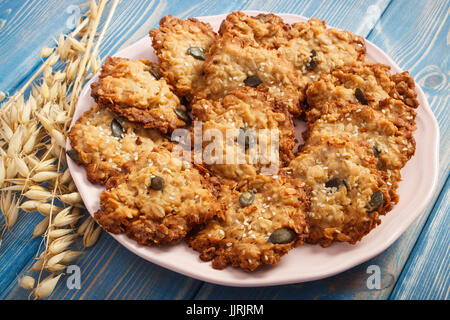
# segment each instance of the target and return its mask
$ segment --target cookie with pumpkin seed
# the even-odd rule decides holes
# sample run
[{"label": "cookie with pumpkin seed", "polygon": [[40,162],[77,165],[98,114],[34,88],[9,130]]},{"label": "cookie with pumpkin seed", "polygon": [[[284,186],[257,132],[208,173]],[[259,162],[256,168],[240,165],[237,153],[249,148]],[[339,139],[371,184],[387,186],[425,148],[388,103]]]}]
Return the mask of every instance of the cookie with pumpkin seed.
[{"label": "cookie with pumpkin seed", "polygon": [[217,35],[209,24],[200,21],[194,18],[190,18],[183,20],[170,15],[166,15],[159,22],[160,27],[151,29],[149,33],[152,40],[152,45],[158,57],[161,67],[161,73],[165,78],[175,89],[177,95],[184,96],[189,100],[199,91],[204,89],[205,83],[202,69],[205,58],[211,46],[216,39]]},{"label": "cookie with pumpkin seed", "polygon": [[206,88],[197,95],[201,98],[217,100],[227,95],[234,89],[240,87],[251,87],[259,89],[265,89],[280,101],[287,105],[290,112],[295,115],[300,115],[302,111],[299,103],[303,100],[302,86],[302,80],[290,61],[280,58],[279,54],[274,50],[253,46],[253,41],[247,38],[233,37],[229,35],[224,35],[213,44],[207,57],[204,66]]},{"label": "cookie with pumpkin seed", "polygon": [[128,162],[133,162],[145,157],[157,146],[162,145],[167,143],[167,139],[162,136],[158,131],[151,129],[146,129],[117,116],[107,109],[94,105],[91,109],[85,112],[75,123],[71,128],[68,135],[73,150],[68,151],[68,155],[75,161],[86,168],[87,176],[88,180],[94,183],[105,184],[111,177],[122,173],[122,167]]},{"label": "cookie with pumpkin seed", "polygon": [[306,84],[316,81],[321,74],[326,74],[331,72],[337,68],[344,66],[351,65],[355,62],[364,60],[366,51],[364,39],[363,38],[348,31],[340,30],[333,28],[327,28],[324,21],[321,21],[315,18],[311,18],[306,22],[300,22],[292,24],[288,34],[288,39],[284,44],[279,47],[278,51],[282,58],[291,62],[295,68],[302,76],[302,83]]},{"label": "cookie with pumpkin seed", "polygon": [[415,140],[410,131],[398,129],[384,114],[373,109],[360,104],[349,103],[341,100],[342,101],[332,101],[326,103],[334,106],[326,108],[334,111],[329,113],[323,114],[320,118],[310,125],[305,137],[306,143],[308,146],[316,144],[333,137],[344,137],[364,147],[378,159],[378,167],[387,170],[394,170],[403,168],[407,162],[415,154]]},{"label": "cookie with pumpkin seed", "polygon": [[388,185],[389,177],[386,172],[377,169],[377,159],[364,147],[344,138],[330,138],[314,145],[306,145],[296,158],[289,165],[285,170],[293,176],[304,180],[306,184],[312,188],[311,204],[308,214],[308,220],[310,224],[310,234],[306,242],[313,243],[319,243],[325,247],[336,241],[347,242],[354,244],[378,225],[381,221],[379,217],[389,212],[398,200],[395,190]]},{"label": "cookie with pumpkin seed", "polygon": [[390,67],[379,63],[373,63],[363,62],[340,68],[328,74],[323,74],[319,80],[309,85],[306,92],[307,102],[310,109],[307,112],[307,119],[310,123],[319,117],[324,113],[322,109],[326,101],[337,100],[342,100],[354,103],[359,103],[373,107],[382,109],[388,105],[394,105],[398,113],[392,118],[399,118],[408,123],[413,122],[418,104],[414,81],[407,72],[392,75],[390,71]]},{"label": "cookie with pumpkin seed", "polygon": [[101,194],[100,199],[100,209],[95,214],[95,219],[108,231],[116,234],[125,233],[140,244],[149,245],[175,244],[185,237],[193,227],[207,222],[222,210],[222,204],[217,201],[216,192],[212,179],[205,178],[192,164],[165,148],[159,148],[149,153],[146,158],[140,160],[135,168],[131,167],[127,175],[118,178],[116,183]]},{"label": "cookie with pumpkin seed", "polygon": [[119,116],[125,117],[129,121],[141,124],[144,128],[153,128],[157,129],[163,133],[171,132],[177,128],[185,126],[187,121],[182,115],[186,114],[186,110],[164,79],[160,77],[157,66],[151,62],[143,59],[137,60],[115,57],[108,57],[103,65],[99,76],[99,80],[91,85],[91,94],[95,100],[100,106],[109,108],[113,112]]},{"label": "cookie with pumpkin seed", "polygon": [[[258,174],[277,174],[279,168],[287,164],[294,156],[293,150],[295,145],[295,132],[292,117],[289,113],[287,107],[268,92],[259,90],[249,87],[235,88],[224,97],[216,101],[205,99],[196,101],[192,106],[192,113],[200,125],[202,136],[203,157],[204,165],[215,175],[228,179],[239,180],[247,176],[254,176]],[[194,130],[196,130],[196,122],[194,122]]]},{"label": "cookie with pumpkin seed", "polygon": [[286,41],[288,37],[289,27],[279,16],[272,14],[259,14],[256,16],[250,16],[240,11],[236,11],[228,15],[224,21],[222,22],[219,30],[219,34],[226,37],[237,37],[250,39],[253,41],[253,45],[269,49],[276,49]]},{"label": "cookie with pumpkin seed", "polygon": [[277,176],[259,175],[255,177],[244,179],[239,182],[226,181],[223,185],[218,198],[226,207],[224,211],[187,239],[189,246],[200,253],[200,258],[204,261],[212,261],[212,268],[222,269],[229,265],[242,268],[247,271],[252,271],[262,265],[267,264],[273,265],[278,263],[283,255],[287,254],[289,250],[302,244],[308,233],[308,229],[306,212],[309,205],[309,189],[302,180],[293,178],[283,175]]}]

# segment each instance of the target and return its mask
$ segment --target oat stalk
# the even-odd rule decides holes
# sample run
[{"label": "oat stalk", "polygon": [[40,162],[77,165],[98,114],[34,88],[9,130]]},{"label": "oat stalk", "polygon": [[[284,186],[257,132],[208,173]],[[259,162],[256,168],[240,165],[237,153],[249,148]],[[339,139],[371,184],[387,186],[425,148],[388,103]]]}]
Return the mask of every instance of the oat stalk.
[{"label": "oat stalk", "polygon": [[[32,291],[33,298],[45,298],[51,294],[67,265],[83,252],[73,251],[72,247],[77,239],[82,240],[85,248],[92,246],[98,238],[101,230],[90,216],[77,227],[83,215],[81,210],[84,206],[70,175],[65,158],[65,148],[67,132],[81,87],[97,68],[95,64],[98,60],[98,50],[119,1],[114,0],[99,36],[96,39],[97,30],[108,0],[91,1],[87,5],[89,9],[74,30],[66,36],[60,35],[55,48],[43,48],[40,55],[46,59],[38,69],[19,90],[9,97],[0,110],[0,179],[1,207],[5,222],[0,235],[0,245],[4,234],[16,224],[29,215],[19,213],[37,211],[45,217],[34,228],[33,237],[43,237],[36,256],[36,261],[30,270],[39,272],[35,286],[33,277],[26,275],[20,278],[19,285]],[[54,66],[59,59],[62,64],[62,69]],[[31,88],[29,97],[25,100],[24,93]],[[41,281],[44,272],[53,273]],[[0,95],[1,101],[8,96],[1,91]],[[56,205],[56,201],[62,202],[62,206]]]}]

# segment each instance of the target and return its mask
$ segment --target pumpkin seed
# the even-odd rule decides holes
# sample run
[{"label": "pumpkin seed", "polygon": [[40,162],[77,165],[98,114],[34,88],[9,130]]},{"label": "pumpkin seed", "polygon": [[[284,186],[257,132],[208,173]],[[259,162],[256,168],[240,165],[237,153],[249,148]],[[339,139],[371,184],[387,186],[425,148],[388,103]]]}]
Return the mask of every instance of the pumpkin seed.
[{"label": "pumpkin seed", "polygon": [[246,191],[241,194],[239,198],[239,203],[243,206],[248,206],[252,204],[255,198],[254,193],[250,191]]},{"label": "pumpkin seed", "polygon": [[185,96],[182,96],[180,99],[180,104],[184,106],[189,106],[189,102]]},{"label": "pumpkin seed", "polygon": [[333,178],[326,182],[325,187],[330,188],[335,188],[339,189],[340,186],[343,185],[348,189],[348,186],[345,180],[346,179],[338,178]]},{"label": "pumpkin seed", "polygon": [[369,202],[366,206],[366,208],[368,212],[372,212],[376,210],[382,205],[384,201],[384,197],[382,192],[379,190],[372,194]]},{"label": "pumpkin seed", "polygon": [[310,60],[306,63],[306,66],[307,70],[311,71],[316,67],[318,63],[317,60],[313,59],[317,56],[317,52],[313,49],[314,50],[311,50]]},{"label": "pumpkin seed", "polygon": [[151,178],[150,188],[154,190],[163,190],[164,186],[164,180],[163,178],[158,176],[155,176]]},{"label": "pumpkin seed", "polygon": [[263,82],[262,81],[258,76],[252,75],[254,76],[250,76],[245,79],[244,82],[245,85],[251,87],[256,87]]},{"label": "pumpkin seed", "polygon": [[379,157],[377,164],[377,169],[383,171],[387,171],[386,163],[381,159]]},{"label": "pumpkin seed", "polygon": [[367,99],[366,98],[363,92],[360,88],[356,88],[355,91],[355,96],[359,103],[360,103],[364,105],[368,105]]},{"label": "pumpkin seed", "polygon": [[263,24],[267,23],[266,22],[265,18],[261,16],[260,15],[257,19]]},{"label": "pumpkin seed", "polygon": [[110,125],[112,133],[116,138],[122,139],[124,134],[124,130],[122,126],[118,120],[114,119],[111,121],[111,125]]},{"label": "pumpkin seed", "polygon": [[375,156],[379,156],[381,153],[382,152],[379,146],[375,144],[373,147],[374,154]]},{"label": "pumpkin seed", "polygon": [[241,128],[240,127],[239,132],[237,139],[237,142],[241,145],[245,147],[246,149],[251,147],[255,144],[256,140],[255,142],[256,139],[251,129]]},{"label": "pumpkin seed", "polygon": [[186,111],[182,109],[176,108],[174,108],[174,111],[178,118],[186,123],[190,123],[191,121],[191,120]]},{"label": "pumpkin seed", "polygon": [[80,163],[79,154],[76,149],[70,149],[72,150],[68,150],[66,153],[74,162],[78,164]]},{"label": "pumpkin seed", "polygon": [[286,244],[294,240],[296,234],[292,229],[288,228],[280,228],[278,229],[277,229],[272,233],[268,239],[268,242],[275,244]]},{"label": "pumpkin seed", "polygon": [[204,53],[202,49],[198,47],[189,47],[187,51],[188,53],[189,54],[196,59],[205,61],[205,57]]},{"label": "pumpkin seed", "polygon": [[161,76],[158,71],[154,69],[150,69],[149,71],[156,80],[162,79],[161,78]]}]

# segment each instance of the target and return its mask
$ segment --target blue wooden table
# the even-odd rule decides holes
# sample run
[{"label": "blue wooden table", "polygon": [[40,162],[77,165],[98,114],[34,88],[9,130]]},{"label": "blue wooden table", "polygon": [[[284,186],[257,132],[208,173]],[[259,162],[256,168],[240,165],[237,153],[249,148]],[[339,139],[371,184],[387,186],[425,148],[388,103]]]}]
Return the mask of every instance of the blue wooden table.
[{"label": "blue wooden table", "polygon": [[[448,18],[450,5],[448,0],[332,0],[291,0],[287,1],[255,0],[206,0],[202,1],[176,0],[121,0],[100,49],[103,58],[147,35],[149,29],[158,25],[159,19],[168,13],[181,18],[227,13],[238,10],[259,10],[271,12],[292,13],[323,19],[330,25],[357,33],[373,42],[386,52],[405,70],[409,70],[426,95],[439,124],[441,137],[439,183],[432,200],[419,219],[387,250],[373,259],[334,277],[307,283],[260,288],[235,288],[209,284],[172,272],[139,258],[125,249],[104,232],[95,246],[89,249],[75,262],[81,269],[81,289],[69,290],[64,281],[60,282],[50,299],[449,299],[450,277],[449,249],[450,245],[449,188],[449,115],[447,108],[449,97],[449,61],[450,23]],[[0,91],[12,93],[41,65],[40,48],[52,45],[59,34],[69,32],[66,22],[71,13],[70,5],[79,5],[87,0],[0,0]],[[29,293],[17,285],[17,278],[30,268],[40,240],[30,238],[39,217],[31,215],[26,219],[21,219],[3,239],[0,249],[0,299],[26,299]],[[381,268],[382,284],[380,290],[369,290],[366,285],[368,265],[377,265]]]}]

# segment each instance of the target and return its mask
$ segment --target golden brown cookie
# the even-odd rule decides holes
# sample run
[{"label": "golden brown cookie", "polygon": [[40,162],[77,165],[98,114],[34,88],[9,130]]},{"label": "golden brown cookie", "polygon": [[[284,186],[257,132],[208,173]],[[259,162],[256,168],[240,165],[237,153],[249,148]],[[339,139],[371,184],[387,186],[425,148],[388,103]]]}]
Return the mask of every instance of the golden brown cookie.
[{"label": "golden brown cookie", "polygon": [[308,127],[306,144],[309,145],[317,144],[325,140],[344,137],[364,147],[378,159],[378,168],[393,170],[403,168],[409,159],[414,155],[415,149],[415,141],[411,133],[404,130],[400,130],[381,112],[376,111],[363,105],[337,101],[329,103],[335,103],[334,112],[325,114]]},{"label": "golden brown cookie", "polygon": [[179,99],[171,90],[164,79],[160,78],[157,71],[158,67],[151,62],[146,60],[133,60],[115,57],[108,57],[103,65],[99,76],[99,80],[91,85],[91,94],[100,106],[109,108],[113,112],[118,115],[126,118],[127,120],[141,124],[144,128],[154,128],[164,133],[170,132],[179,127],[183,127],[187,124],[179,118],[176,113],[185,113],[185,107],[181,105]]},{"label": "golden brown cookie", "polygon": [[[414,82],[407,72],[391,75],[389,66],[377,63],[356,63],[352,65],[338,69],[329,74],[323,74],[319,80],[309,85],[306,93],[309,109],[307,112],[307,121],[312,122],[324,113],[323,107],[327,101],[340,100],[367,105],[376,108],[384,101],[399,100],[395,102],[396,108],[407,117],[411,116],[415,117],[415,113],[414,109],[418,106],[415,90]],[[402,119],[408,122],[414,119]],[[401,106],[402,101],[405,105]]]},{"label": "golden brown cookie", "polygon": [[304,147],[302,151],[290,164],[286,171],[296,177],[304,180],[306,184],[312,188],[311,205],[308,212],[310,227],[310,237],[306,240],[310,243],[319,243],[323,246],[329,246],[335,241],[342,241],[354,244],[381,222],[379,216],[387,213],[397,201],[397,196],[387,183],[389,178],[385,172],[376,169],[377,161],[373,155],[365,148],[345,139],[330,139],[318,144]]},{"label": "golden brown cookie", "polygon": [[[239,180],[244,177],[260,174],[274,174],[278,173],[278,168],[286,164],[293,158],[293,154],[295,133],[292,118],[285,105],[281,104],[268,92],[262,92],[249,87],[241,87],[233,90],[224,97],[217,101],[207,100],[197,100],[192,106],[192,112],[202,131],[203,140],[203,162],[214,174],[224,178]],[[196,128],[196,121],[193,126]]]},{"label": "golden brown cookie", "polygon": [[253,45],[269,49],[277,49],[281,44],[285,43],[288,37],[289,27],[280,17],[273,14],[259,14],[253,17],[239,11],[237,11],[228,15],[221,25],[218,33],[223,36],[246,38],[254,41]]},{"label": "golden brown cookie", "polygon": [[288,35],[289,39],[285,45],[281,46],[278,50],[282,57],[290,61],[298,71],[302,74],[304,83],[309,83],[317,80],[320,75],[330,73],[335,69],[344,66],[351,65],[356,61],[363,60],[366,52],[364,39],[348,31],[344,31],[326,27],[325,22],[312,17],[308,22],[293,23]]},{"label": "golden brown cookie", "polygon": [[68,136],[71,142],[72,150],[68,151],[69,156],[79,164],[83,165],[86,169],[88,179],[93,183],[98,183],[105,184],[109,178],[122,173],[122,167],[128,162],[134,162],[146,157],[156,146],[167,143],[167,140],[157,130],[145,129],[116,116],[107,109],[101,108],[95,104],[91,109],[83,114],[76,122],[69,131]]},{"label": "golden brown cookie", "polygon": [[301,244],[308,233],[308,228],[306,220],[306,210],[308,210],[308,189],[300,179],[294,179],[284,176],[268,176],[264,175],[246,179],[236,183],[228,181],[224,184],[219,196],[219,200],[226,205],[226,209],[204,227],[199,232],[188,238],[188,243],[192,248],[201,253],[200,258],[205,261],[212,261],[213,268],[222,269],[229,265],[242,268],[247,271],[252,271],[264,264],[277,264],[282,256],[291,249]]},{"label": "golden brown cookie", "polygon": [[95,219],[108,231],[116,234],[125,233],[140,244],[149,245],[172,244],[179,242],[194,226],[205,223],[222,210],[221,204],[217,201],[214,187],[195,167],[163,148],[150,153],[134,171],[131,167],[129,174],[123,177],[112,187],[103,192],[100,197],[100,209],[95,215]]},{"label": "golden brown cookie", "polygon": [[399,130],[405,131],[411,134],[416,130],[416,121],[415,123],[416,113],[415,108],[410,107],[404,103],[400,100],[391,98],[386,98],[388,99],[381,100],[378,104],[373,106],[373,109],[377,111],[382,112],[390,121],[396,125]]},{"label": "golden brown cookie", "polygon": [[303,98],[300,79],[298,74],[289,61],[280,58],[276,50],[265,49],[265,48],[252,46],[252,40],[243,38],[224,36],[216,41],[211,48],[204,65],[204,69],[206,81],[206,87],[204,91],[198,94],[202,97],[217,100],[226,95],[234,89],[238,87],[242,87],[265,88],[279,100],[287,105],[290,112],[296,115],[301,114],[300,102]]},{"label": "golden brown cookie", "polygon": [[185,20],[179,19],[170,15],[167,15],[161,19],[159,29],[154,29],[150,30],[150,36],[152,39],[152,45],[159,59],[162,74],[169,83],[175,88],[176,92],[179,96],[185,96],[189,100],[199,91],[204,89],[205,84],[202,70],[205,58],[210,48],[217,36],[208,23],[204,23],[194,18],[190,18]]}]

